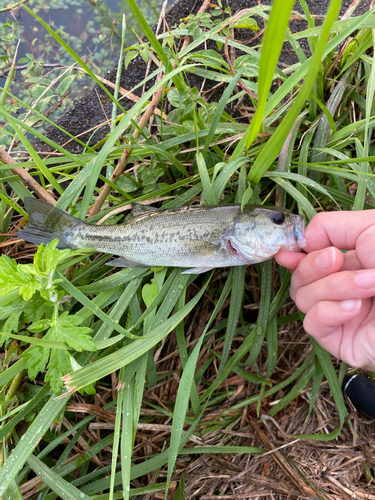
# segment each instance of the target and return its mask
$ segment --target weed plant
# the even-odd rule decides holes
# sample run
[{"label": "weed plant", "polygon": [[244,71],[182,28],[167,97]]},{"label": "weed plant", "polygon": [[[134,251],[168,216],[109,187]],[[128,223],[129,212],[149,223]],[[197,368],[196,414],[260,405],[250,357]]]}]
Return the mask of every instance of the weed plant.
[{"label": "weed plant", "polygon": [[[57,202],[55,206],[91,223],[111,224],[123,221],[132,202],[143,202],[166,208],[197,203],[215,204],[238,203],[276,204],[298,212],[309,220],[319,211],[373,208],[375,200],[375,184],[371,164],[375,157],[373,142],[375,73],[373,55],[375,20],[374,9],[356,18],[350,9],[346,18],[339,19],[340,0],[332,0],[321,26],[316,26],[304,0],[300,0],[307,26],[303,32],[291,33],[288,27],[294,1],[275,0],[272,9],[261,4],[234,15],[220,6],[183,20],[180,26],[155,38],[134,0],[127,0],[149,43],[126,48],[124,58],[127,64],[140,51],[157,64],[146,80],[154,82],[128,112],[122,112],[122,101],[107,91],[114,104],[111,132],[99,148],[87,145],[79,156],[48,140],[59,155],[41,159],[28,137],[41,137],[39,130],[11,113],[12,73],[1,90],[0,111],[7,121],[2,131],[28,153],[12,157],[2,152],[0,195],[1,256],[0,261],[0,319],[2,347],[0,382],[0,497],[4,499],[35,498],[94,499],[137,498],[170,490],[178,499],[183,497],[183,474],[173,476],[195,456],[241,454],[251,457],[264,452],[264,448],[236,443],[230,436],[246,408],[275,419],[305,391],[309,391],[311,415],[322,382],[327,381],[335,402],[335,418],[326,424],[326,431],[305,436],[308,440],[327,441],[338,438],[348,416],[339,384],[348,367],[333,363],[332,357],[314,342],[294,371],[284,374],[278,368],[284,347],[278,344],[278,330],[292,325],[302,317],[287,301],[290,275],[271,260],[255,266],[222,269],[200,276],[185,275],[173,268],[115,270],[105,264],[111,256],[57,249],[56,242],[39,247],[30,264],[34,247],[14,238],[14,232],[28,220],[21,200],[34,194],[20,178],[38,181],[37,196]],[[159,425],[161,420],[170,424],[162,448],[152,444],[144,449],[136,430]],[[188,75],[196,74],[219,88],[220,99],[206,102],[200,89],[189,86]],[[249,39],[258,35],[259,21],[267,28],[252,47],[235,41],[236,28],[249,30]],[[95,76],[76,53],[48,26],[50,34],[94,80]],[[287,41],[297,60],[287,68],[278,62],[283,42]],[[173,389],[166,404],[159,398],[144,397],[166,384]],[[96,415],[111,423],[110,430],[89,430]],[[167,372],[157,368],[161,354],[175,359]],[[305,55],[299,42],[307,37],[311,54]],[[74,412],[79,405],[90,415],[80,420]],[[238,391],[238,379],[252,390]],[[30,117],[41,118],[40,110],[32,108]],[[243,112],[233,118],[227,111],[235,108]],[[95,404],[103,413],[89,413]],[[241,432],[251,432],[246,420]],[[215,431],[217,440],[204,439]],[[218,51],[205,47],[213,41]]]}]

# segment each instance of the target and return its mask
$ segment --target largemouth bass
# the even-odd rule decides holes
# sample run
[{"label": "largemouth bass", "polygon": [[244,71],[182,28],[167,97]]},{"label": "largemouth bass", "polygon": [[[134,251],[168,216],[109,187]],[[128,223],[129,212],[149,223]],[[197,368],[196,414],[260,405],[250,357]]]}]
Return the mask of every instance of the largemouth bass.
[{"label": "largemouth bass", "polygon": [[252,205],[245,205],[242,212],[239,204],[212,206],[199,205],[160,210],[134,203],[130,219],[123,224],[110,226],[99,226],[86,223],[35,198],[25,198],[24,202],[30,223],[28,227],[17,232],[17,236],[29,242],[37,244],[50,242],[55,238],[59,239],[58,248],[79,249],[92,248],[99,252],[114,254],[120,256],[109,264],[119,267],[154,267],[165,266],[189,268],[185,273],[190,274],[199,274],[214,268],[244,265],[261,262],[272,257],[281,249],[294,251],[306,245],[304,234],[304,217],[293,214],[285,209]]}]

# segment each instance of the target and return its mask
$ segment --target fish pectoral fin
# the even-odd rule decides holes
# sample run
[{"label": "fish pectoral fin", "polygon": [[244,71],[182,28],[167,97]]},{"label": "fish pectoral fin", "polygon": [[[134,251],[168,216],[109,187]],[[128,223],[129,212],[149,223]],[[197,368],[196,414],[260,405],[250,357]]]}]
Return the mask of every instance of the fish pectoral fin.
[{"label": "fish pectoral fin", "polygon": [[198,267],[194,268],[188,269],[182,272],[181,274],[199,274],[204,273],[213,269],[212,267]]},{"label": "fish pectoral fin", "polygon": [[106,265],[117,267],[131,267],[129,268],[136,267],[150,267],[143,264],[133,261],[126,259],[122,257],[118,257],[111,261],[106,263]]}]

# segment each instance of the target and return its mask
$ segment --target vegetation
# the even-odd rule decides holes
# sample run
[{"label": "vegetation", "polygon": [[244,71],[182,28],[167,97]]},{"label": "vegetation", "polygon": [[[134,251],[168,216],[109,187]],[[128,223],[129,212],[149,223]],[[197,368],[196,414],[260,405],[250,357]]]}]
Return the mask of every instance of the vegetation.
[{"label": "vegetation", "polygon": [[[34,128],[42,129],[46,122],[34,114],[30,114],[25,104],[33,107],[47,118],[52,112],[54,121],[62,114],[65,108],[71,105],[74,99],[82,95],[82,92],[92,86],[92,79],[74,60],[69,53],[40,23],[36,18],[24,9],[22,3],[12,2],[6,7],[0,9],[0,78],[6,79],[14,61],[11,92],[22,100],[8,99],[3,103],[8,111],[13,113],[18,112],[18,117]],[[122,28],[122,12],[127,12],[127,23],[129,27],[125,34],[128,45],[137,41],[136,33],[139,28],[132,13],[128,8],[125,0],[109,0],[105,2],[83,2],[79,0],[28,0],[28,6],[61,37],[90,68],[95,74],[103,76],[117,62],[121,46]],[[159,0],[140,1],[139,5],[147,21],[153,23],[157,22],[160,12],[161,4]],[[0,145],[9,144],[9,136],[1,134]],[[17,6],[13,10],[9,9],[12,4]]]},{"label": "vegetation", "polygon": [[[288,299],[290,274],[270,261],[245,268],[220,269],[202,276],[182,275],[179,269],[115,269],[105,264],[111,256],[56,250],[56,242],[38,249],[31,264],[34,247],[13,235],[28,220],[21,200],[34,194],[89,222],[111,224],[123,221],[131,202],[151,203],[167,208],[196,203],[265,203],[283,206],[312,218],[318,210],[374,208],[375,186],[371,163],[375,158],[373,142],[375,73],[373,61],[374,9],[358,17],[339,18],[340,0],[331,1],[322,26],[316,26],[304,0],[300,1],[308,29],[293,34],[287,29],[294,1],[275,0],[272,9],[262,4],[233,15],[219,5],[208,11],[206,1],[197,16],[191,15],[178,26],[155,38],[134,0],[127,1],[149,42],[125,49],[126,64],[140,52],[143,58],[157,62],[145,80],[153,84],[127,113],[121,100],[109,93],[114,105],[111,132],[99,148],[88,144],[78,156],[49,141],[59,155],[41,159],[28,138],[42,136],[34,124],[44,117],[40,108],[21,102],[30,112],[27,119],[12,112],[12,70],[0,94],[0,114],[4,117],[3,144],[18,144],[13,157],[1,150],[0,207],[1,242],[0,279],[1,372],[0,377],[0,498],[70,499],[161,498],[210,498],[226,493],[239,497],[247,493],[220,479],[205,489],[206,497],[188,480],[197,457],[215,456],[241,484],[241,472],[271,447],[256,420],[271,421],[288,433],[308,434],[297,438],[320,443],[355,434],[339,385],[348,367],[335,361],[316,342],[309,343],[300,328],[301,315]],[[277,495],[321,497],[319,486],[279,453],[274,453],[293,486],[270,481],[264,486],[258,469],[257,488],[272,488]],[[318,426],[321,391],[329,386],[335,404],[323,426]],[[309,398],[301,424],[292,429],[286,421],[291,407],[297,409],[299,398]],[[96,76],[57,32],[46,26],[51,36],[97,82]],[[219,99],[205,101],[206,88],[189,86],[188,75],[199,75],[210,89],[217,84]],[[285,40],[295,55],[296,62],[286,67],[277,61]],[[363,462],[356,489],[374,481],[369,467]],[[240,44],[235,37],[237,28],[244,29],[259,45]],[[307,37],[311,54],[306,56],[299,43]],[[267,25],[262,38],[255,19],[260,19]],[[226,457],[247,457],[240,467]]]}]

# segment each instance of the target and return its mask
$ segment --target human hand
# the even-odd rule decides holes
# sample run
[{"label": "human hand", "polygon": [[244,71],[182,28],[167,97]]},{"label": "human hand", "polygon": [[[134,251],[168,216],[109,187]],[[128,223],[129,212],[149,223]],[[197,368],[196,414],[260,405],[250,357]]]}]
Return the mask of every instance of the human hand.
[{"label": "human hand", "polygon": [[[300,310],[306,314],[304,325],[305,331],[314,337],[330,353],[353,366],[375,370],[375,209],[357,212],[339,212],[321,213],[314,217],[306,229],[305,234],[307,240],[306,253],[297,253],[281,251],[275,256],[278,262],[293,272],[290,294]],[[350,250],[344,254],[339,250]]]}]

